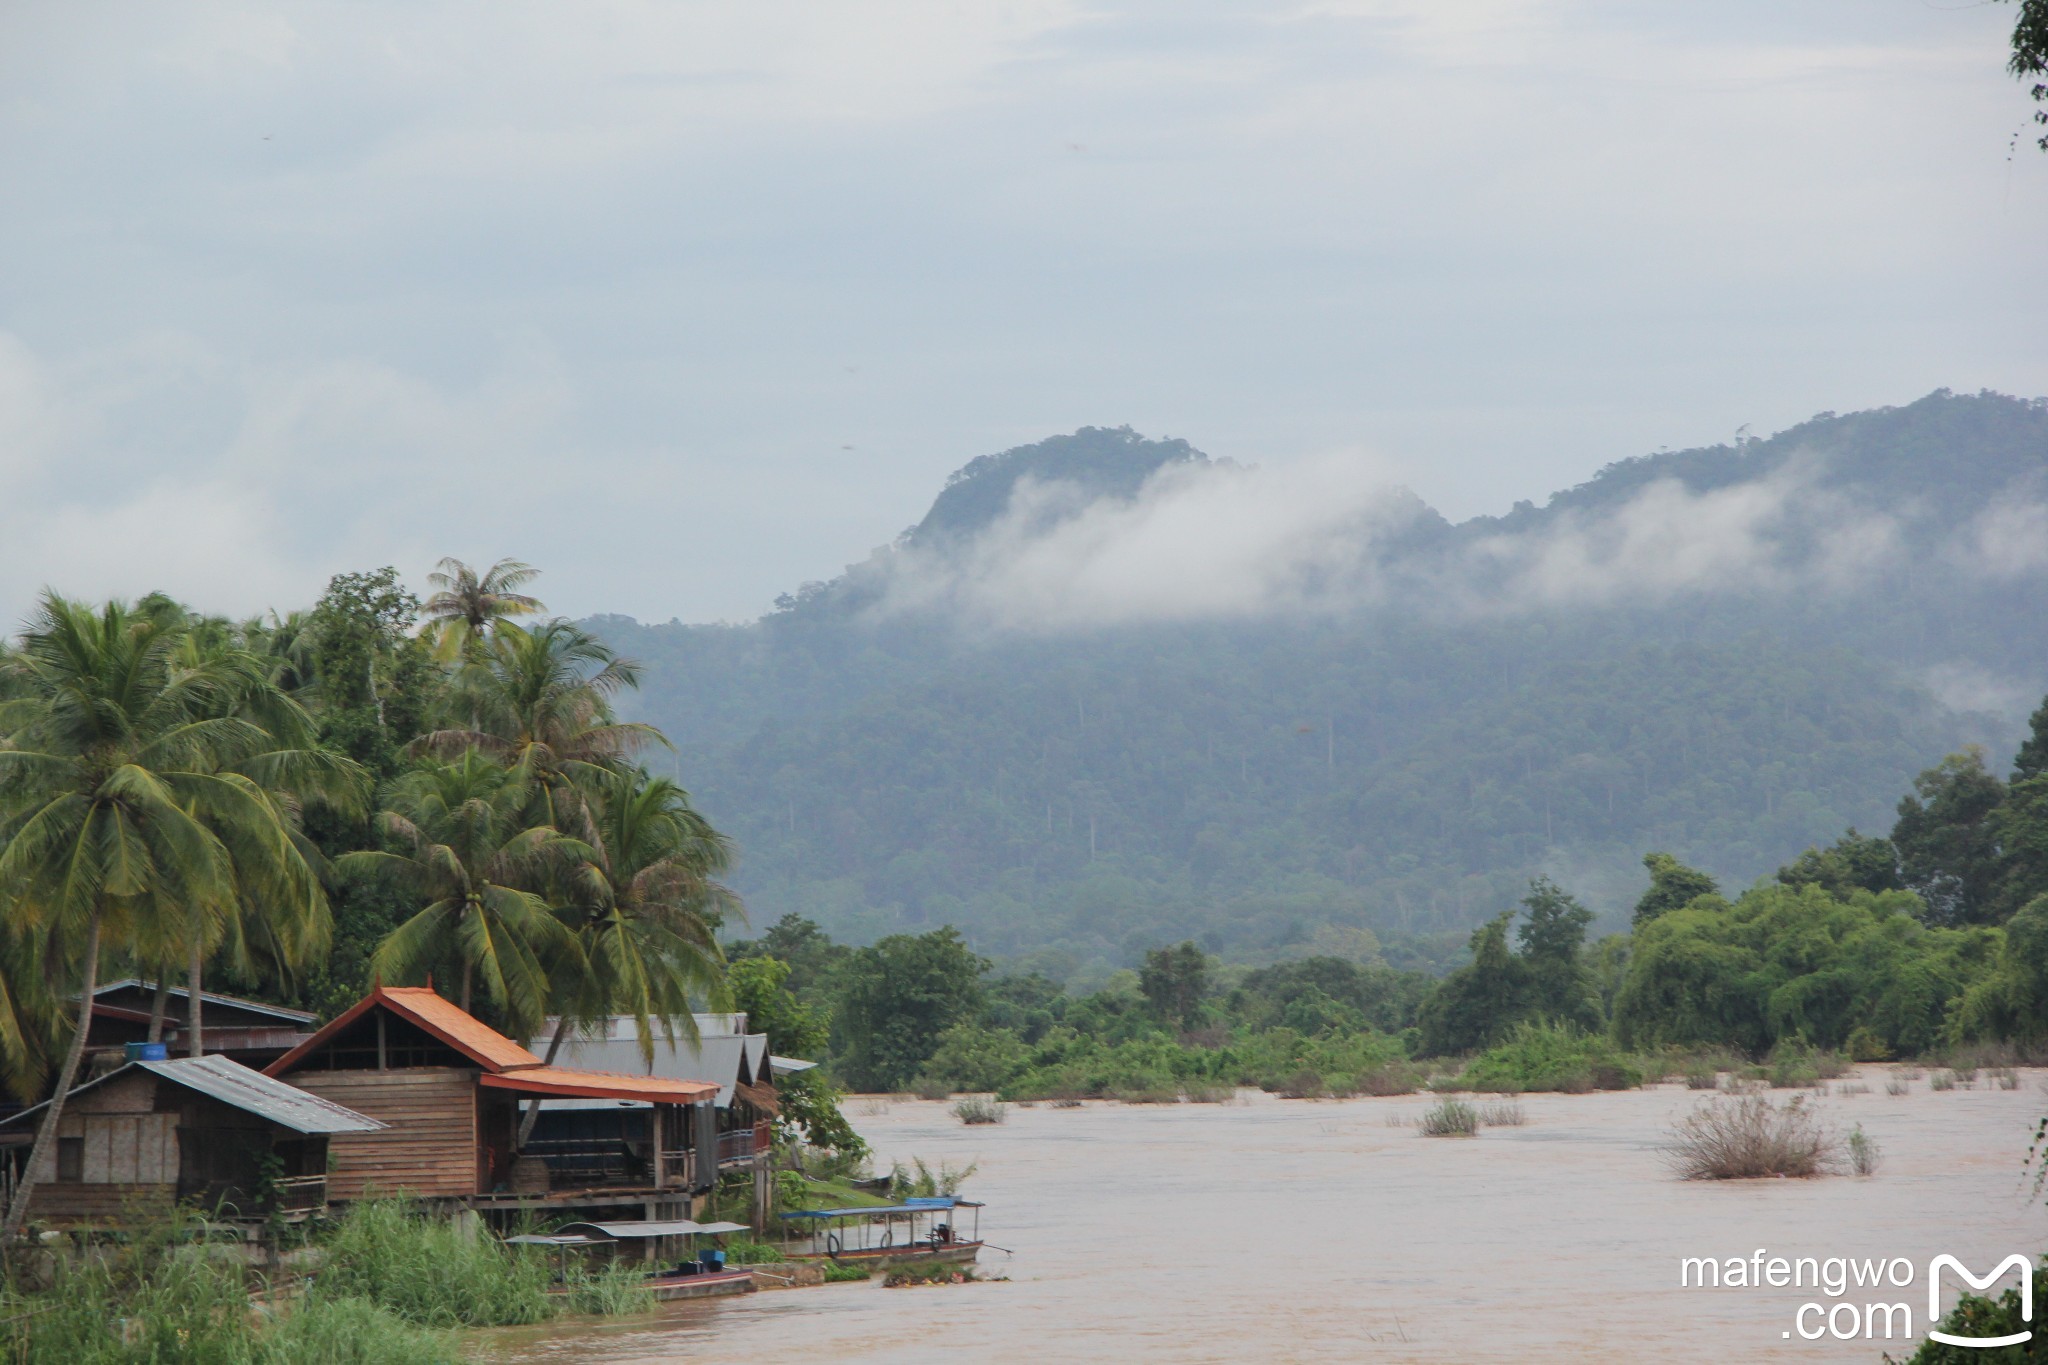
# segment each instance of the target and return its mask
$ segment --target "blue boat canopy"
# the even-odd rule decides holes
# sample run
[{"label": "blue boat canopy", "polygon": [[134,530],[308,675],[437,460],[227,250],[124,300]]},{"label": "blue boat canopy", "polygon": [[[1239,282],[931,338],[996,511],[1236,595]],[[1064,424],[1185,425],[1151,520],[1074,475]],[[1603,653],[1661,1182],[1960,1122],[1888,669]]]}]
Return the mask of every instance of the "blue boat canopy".
[{"label": "blue boat canopy", "polygon": [[901,1204],[819,1210],[793,1211],[783,1213],[783,1218],[827,1219],[898,1214],[915,1214],[960,1207],[981,1208],[984,1204],[954,1196],[909,1197]]}]

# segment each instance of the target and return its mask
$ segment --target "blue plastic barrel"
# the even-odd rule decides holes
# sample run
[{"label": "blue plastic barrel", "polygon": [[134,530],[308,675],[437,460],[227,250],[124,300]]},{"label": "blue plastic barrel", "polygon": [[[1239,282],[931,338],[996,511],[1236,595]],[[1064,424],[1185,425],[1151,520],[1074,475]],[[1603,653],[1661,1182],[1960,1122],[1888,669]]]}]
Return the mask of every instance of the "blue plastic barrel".
[{"label": "blue plastic barrel", "polygon": [[129,1042],[124,1045],[125,1060],[129,1062],[144,1061],[163,1061],[168,1059],[167,1045],[161,1042]]}]

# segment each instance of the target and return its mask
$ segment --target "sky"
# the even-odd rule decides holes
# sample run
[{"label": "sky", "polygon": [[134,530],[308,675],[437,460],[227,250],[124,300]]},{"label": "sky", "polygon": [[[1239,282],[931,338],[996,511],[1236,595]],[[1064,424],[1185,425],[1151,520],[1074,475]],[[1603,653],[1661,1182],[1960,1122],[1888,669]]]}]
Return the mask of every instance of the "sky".
[{"label": "sky", "polygon": [[748,620],[801,581],[830,577],[919,518],[947,474],[973,457],[1085,425],[1125,425],[1271,470],[1369,467],[1459,519],[1580,482],[1610,460],[1952,389],[2047,393],[2048,155],[2032,149],[2027,96],[2002,70],[2012,6],[1923,0],[1464,0],[779,3],[81,3],[0,7],[0,622],[20,621],[40,589],[129,597],[156,588],[234,614],[309,604],[331,573],[394,564],[417,585],[440,555],[532,562],[551,608],[664,620]]}]

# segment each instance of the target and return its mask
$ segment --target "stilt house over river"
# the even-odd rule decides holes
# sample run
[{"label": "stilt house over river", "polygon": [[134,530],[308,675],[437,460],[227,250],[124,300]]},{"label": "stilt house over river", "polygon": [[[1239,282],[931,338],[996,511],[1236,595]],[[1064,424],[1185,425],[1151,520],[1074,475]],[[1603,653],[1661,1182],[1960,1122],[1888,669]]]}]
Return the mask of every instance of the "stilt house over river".
[{"label": "stilt house over river", "polygon": [[[342,1201],[372,1194],[400,1194],[475,1210],[508,1225],[523,1209],[558,1215],[609,1209],[618,1217],[689,1218],[696,1196],[710,1190],[717,1176],[718,1122],[714,1104],[721,1087],[709,1081],[549,1067],[525,1047],[488,1027],[428,988],[381,987],[267,1067],[265,1074],[382,1121],[379,1131],[338,1135],[332,1141],[328,1197]],[[649,1120],[645,1140],[629,1159],[601,1171],[580,1167],[556,1173],[544,1159],[516,1152],[520,1103],[541,1097],[646,1103]]]}]

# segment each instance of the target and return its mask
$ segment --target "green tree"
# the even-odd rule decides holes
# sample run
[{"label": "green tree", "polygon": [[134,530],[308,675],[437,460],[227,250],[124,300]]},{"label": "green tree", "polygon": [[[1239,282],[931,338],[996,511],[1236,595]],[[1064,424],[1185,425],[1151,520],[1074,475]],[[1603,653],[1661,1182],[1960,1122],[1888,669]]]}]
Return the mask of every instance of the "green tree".
[{"label": "green tree", "polygon": [[1718,895],[1718,886],[1711,877],[1682,863],[1669,853],[1653,852],[1645,855],[1643,863],[1650,873],[1652,883],[1634,907],[1633,924],[1638,928],[1661,915],[1686,906],[1700,897]]},{"label": "green tree", "polygon": [[1152,949],[1146,953],[1140,975],[1140,987],[1155,1018],[1169,1029],[1177,1032],[1190,1026],[1196,1019],[1208,987],[1209,965],[1207,955],[1191,940],[1174,946]]},{"label": "green tree", "polygon": [[976,1017],[983,1004],[981,980],[991,963],[971,951],[955,928],[948,926],[920,935],[893,935],[852,953],[843,970],[839,1002],[833,1019],[840,1069],[848,1084],[857,1090],[893,1090],[909,1083],[936,1048],[939,1036],[953,1024]]},{"label": "green tree", "polygon": [[433,671],[423,645],[410,635],[418,614],[418,600],[399,583],[396,570],[388,566],[372,572],[336,574],[303,626],[310,643],[291,642],[291,653],[301,661],[310,660],[310,683],[323,742],[368,768],[381,780],[398,772],[400,747],[424,727]]},{"label": "green tree", "polygon": [[[829,1014],[788,989],[791,965],[773,957],[755,956],[733,961],[728,973],[735,1008],[746,1013],[749,1029],[766,1032],[773,1056],[819,1061],[828,1047],[830,1029]],[[780,1106],[776,1121],[778,1130],[790,1140],[859,1157],[869,1150],[845,1118],[841,1106],[842,1095],[822,1065],[781,1077],[778,1087]]]},{"label": "green tree", "polygon": [[1529,964],[1510,950],[1506,934],[1514,912],[1504,913],[1476,929],[1469,940],[1473,960],[1448,974],[1417,1012],[1421,1053],[1434,1056],[1474,1051],[1496,1042],[1518,1022],[1529,1018],[1534,998]]},{"label": "green tree", "polygon": [[1897,850],[1889,838],[1860,836],[1853,826],[1829,848],[1808,848],[1792,863],[1779,868],[1776,879],[1787,885],[1817,884],[1840,896],[1853,890],[1884,891],[1902,889]]},{"label": "green tree", "polygon": [[1901,799],[1891,840],[1898,852],[1902,881],[1922,897],[1931,924],[1991,923],[1999,917],[2002,883],[2007,871],[1994,818],[2007,799],[2006,785],[1985,769],[1983,749],[1973,746],[1949,756],[1914,779],[1914,793]]},{"label": "green tree", "polygon": [[468,728],[438,730],[418,741],[418,747],[451,758],[472,747],[511,769],[536,800],[534,820],[587,840],[593,837],[590,791],[619,773],[634,754],[651,744],[665,743],[659,731],[649,725],[616,721],[611,700],[621,691],[637,685],[638,667],[568,621],[552,620],[528,631],[506,622],[469,651],[471,659],[459,672],[451,709],[473,720]]},{"label": "green tree", "polygon": [[378,945],[371,966],[380,978],[401,981],[421,977],[443,960],[460,964],[459,1006],[471,1010],[473,984],[480,976],[486,997],[500,1010],[510,1032],[531,1038],[546,1013],[550,981],[547,963],[581,953],[576,936],[552,914],[550,905],[537,890],[551,870],[590,853],[588,846],[524,819],[529,795],[513,775],[472,750],[456,761],[410,774],[397,783],[376,824],[396,851],[368,850],[345,854],[335,864],[343,874],[381,880],[410,895],[420,908]]},{"label": "green tree", "polygon": [[[694,1003],[723,1004],[726,993],[724,963],[714,931],[738,902],[717,877],[730,866],[731,847],[692,806],[686,793],[672,781],[629,770],[607,774],[597,789],[593,837],[563,878],[564,908],[579,950],[556,958],[555,1026],[544,1058],[552,1064],[571,1029],[625,1015],[635,1019],[644,1059],[652,1065],[656,1037],[698,1039]],[[541,1109],[538,1100],[529,1105],[518,1136],[523,1146]]]},{"label": "green tree", "polygon": [[2004,927],[1995,971],[1966,991],[1955,1012],[1955,1033],[1962,1039],[2015,1039],[2037,1044],[2048,1032],[2048,894],[2036,898],[2014,914]]},{"label": "green tree", "polygon": [[1595,916],[1572,896],[1545,877],[1531,880],[1529,894],[1523,899],[1524,919],[1517,932],[1529,980],[1530,1005],[1537,1017],[1591,1031],[1601,1025],[1599,986],[1583,960],[1585,933]]},{"label": "green tree", "polygon": [[[32,946],[49,975],[36,986],[50,1002],[71,995],[78,1011],[51,1100],[2,1230],[10,1236],[24,1221],[37,1172],[52,1140],[83,1055],[100,958],[107,948],[131,946],[138,925],[158,925],[157,952],[169,951],[162,925],[183,925],[190,933],[233,914],[246,890],[317,896],[270,788],[239,771],[278,751],[277,739],[252,718],[252,682],[238,659],[216,656],[180,659],[183,623],[164,611],[112,602],[96,609],[46,593],[17,653],[6,660],[11,699],[0,703],[0,893],[8,935]],[[0,1050],[20,1087],[32,1061],[15,1010],[24,979],[16,976],[0,1009]]]},{"label": "green tree", "polygon": [[[2048,0],[2018,0],[2019,10],[2011,41],[2011,53],[2006,70],[2020,81],[2033,81],[2029,94],[2036,103],[2048,103],[2048,67]],[[2034,122],[2048,126],[2048,108],[2034,113]],[[2048,152],[2048,133],[2038,139],[2039,148]]]},{"label": "green tree", "polygon": [[517,560],[501,559],[480,575],[461,561],[448,556],[427,579],[436,590],[422,607],[438,658],[450,663],[479,647],[498,626],[517,616],[536,614],[545,608],[539,599],[513,591],[538,578],[538,571]]}]

